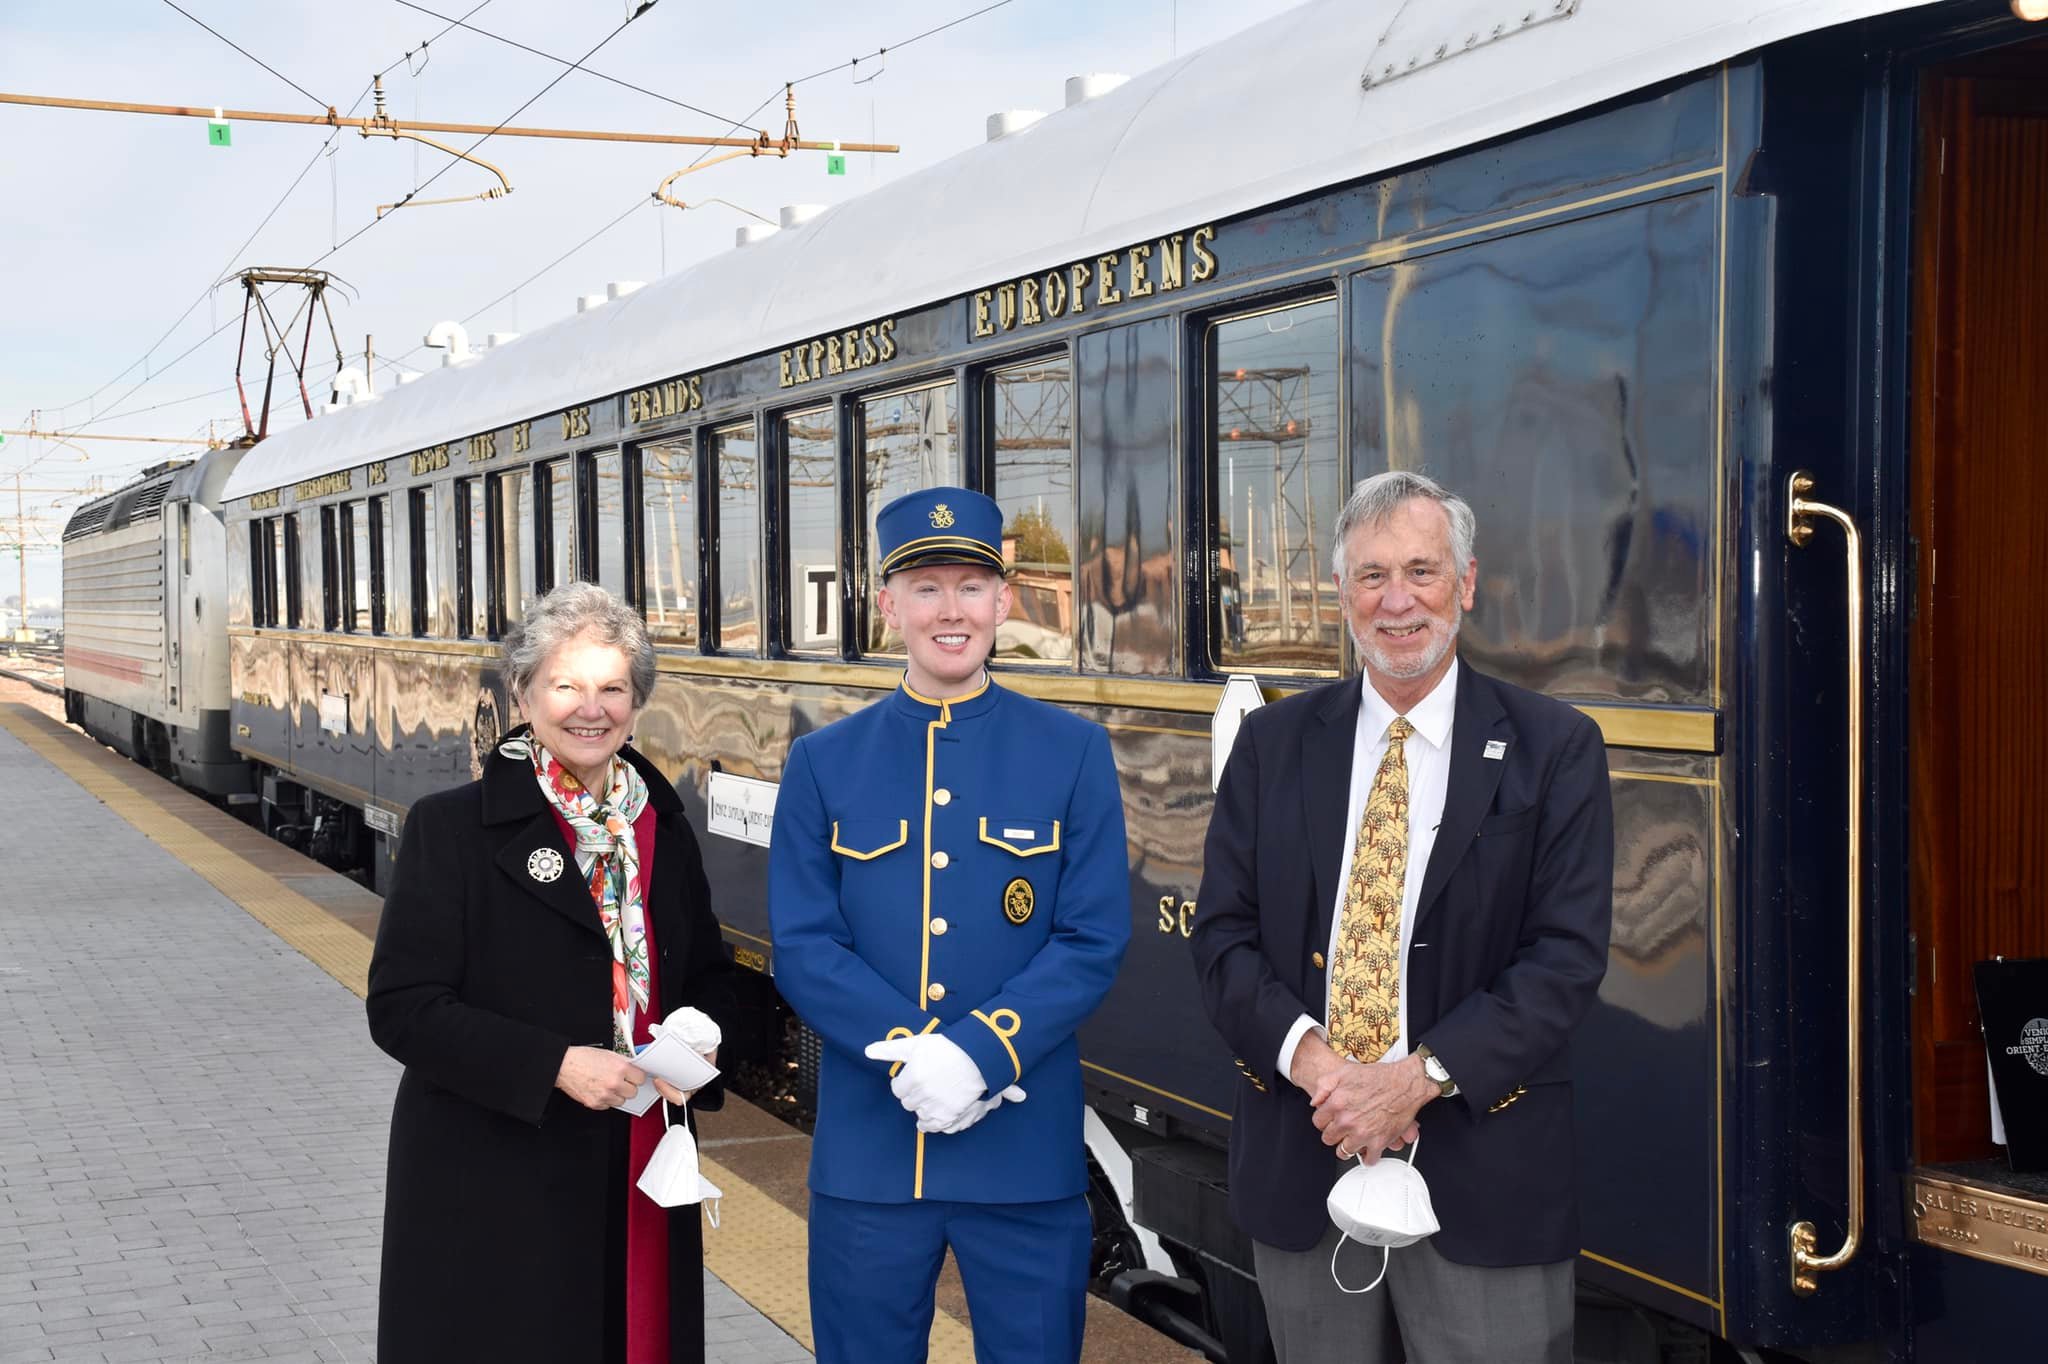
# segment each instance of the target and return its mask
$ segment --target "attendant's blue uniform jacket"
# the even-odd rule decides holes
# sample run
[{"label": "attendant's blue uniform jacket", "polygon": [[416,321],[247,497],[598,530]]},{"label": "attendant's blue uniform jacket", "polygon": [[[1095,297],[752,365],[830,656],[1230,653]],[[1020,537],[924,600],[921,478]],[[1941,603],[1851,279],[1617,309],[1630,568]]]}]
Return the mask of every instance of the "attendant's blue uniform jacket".
[{"label": "attendant's blue uniform jacket", "polygon": [[[980,691],[941,703],[922,698],[907,688],[794,743],[780,789],[771,841],[769,894],[776,985],[825,1043],[809,1186],[818,1194],[873,1203],[926,1199],[998,1203],[1045,1201],[1086,1191],[1080,1070],[1075,1030],[1107,993],[1128,941],[1131,917],[1123,808],[1106,734],[1100,726],[985,681]],[[1016,1083],[1029,1097],[1003,1105],[963,1133],[923,1135],[890,1088],[890,1064],[865,1058],[869,1043],[936,1029],[973,1057],[991,1093]]]}]

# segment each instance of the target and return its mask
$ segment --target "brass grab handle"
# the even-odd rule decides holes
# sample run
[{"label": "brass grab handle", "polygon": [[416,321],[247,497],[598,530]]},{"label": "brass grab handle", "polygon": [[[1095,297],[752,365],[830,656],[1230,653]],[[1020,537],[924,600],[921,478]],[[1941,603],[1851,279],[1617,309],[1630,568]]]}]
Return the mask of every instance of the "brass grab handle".
[{"label": "brass grab handle", "polygon": [[1792,474],[1788,487],[1787,538],[1795,547],[1806,547],[1813,534],[1812,517],[1823,517],[1841,526],[1845,539],[1847,586],[1847,640],[1848,806],[1847,829],[1847,1143],[1848,1216],[1844,1243],[1834,1253],[1823,1256],[1815,1251],[1817,1232],[1812,1221],[1797,1221],[1789,1230],[1793,1293],[1804,1296],[1817,1291],[1816,1274],[1844,1267],[1858,1250],[1863,1227],[1862,1050],[1859,1024],[1862,1012],[1862,945],[1861,848],[1864,793],[1863,640],[1865,615],[1861,539],[1852,518],[1839,508],[1806,498],[1815,485],[1811,475],[1802,471]]}]

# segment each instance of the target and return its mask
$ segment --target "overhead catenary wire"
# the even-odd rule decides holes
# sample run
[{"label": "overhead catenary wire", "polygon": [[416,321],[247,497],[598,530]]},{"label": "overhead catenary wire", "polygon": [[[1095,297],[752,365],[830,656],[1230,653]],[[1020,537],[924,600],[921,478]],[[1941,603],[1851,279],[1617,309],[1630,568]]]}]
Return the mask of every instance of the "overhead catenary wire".
[{"label": "overhead catenary wire", "polygon": [[179,5],[173,0],[163,0],[164,4],[209,33],[322,108],[332,107],[328,101],[322,100],[281,72]]}]

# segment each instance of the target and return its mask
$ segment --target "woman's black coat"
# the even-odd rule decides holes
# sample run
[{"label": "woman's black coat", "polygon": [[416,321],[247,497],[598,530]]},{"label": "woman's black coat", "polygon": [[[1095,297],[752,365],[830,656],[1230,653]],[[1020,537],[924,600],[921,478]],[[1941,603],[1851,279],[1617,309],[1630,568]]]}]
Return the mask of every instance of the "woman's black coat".
[{"label": "woman's black coat", "polygon": [[[427,797],[410,808],[369,971],[368,1020],[375,1043],[404,1065],[391,1125],[378,1337],[382,1364],[478,1360],[600,1364],[621,1358],[627,1114],[587,1110],[554,1087],[563,1054],[571,1044],[609,1045],[612,957],[586,885],[528,761],[492,752],[481,781]],[[656,1018],[689,1003],[726,1025],[732,977],[695,838],[671,783],[630,747],[622,752],[645,779],[658,822],[647,906],[658,957]],[[671,1354],[679,1363],[704,1357],[699,1207],[689,1204],[670,1213]],[[543,848],[557,853],[562,874],[545,881],[530,873],[530,858]],[[717,1107],[716,1088],[700,1093],[692,1107]]]}]

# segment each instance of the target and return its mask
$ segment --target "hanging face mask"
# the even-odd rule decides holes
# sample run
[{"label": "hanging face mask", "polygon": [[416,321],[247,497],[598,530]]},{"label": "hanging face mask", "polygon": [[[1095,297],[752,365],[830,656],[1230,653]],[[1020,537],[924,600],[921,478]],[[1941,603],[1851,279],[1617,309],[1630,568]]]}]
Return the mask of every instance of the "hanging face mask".
[{"label": "hanging face mask", "polygon": [[[1392,1248],[1407,1246],[1439,1231],[1426,1183],[1412,1163],[1419,1141],[1410,1147],[1408,1161],[1383,1159],[1369,1166],[1362,1159],[1339,1179],[1326,1199],[1327,1212],[1342,1235],[1332,1254],[1331,1274],[1339,1289],[1347,1293],[1371,1292],[1384,1279]],[[1384,1249],[1380,1275],[1363,1288],[1350,1289],[1336,1275],[1336,1257],[1348,1239]]]},{"label": "hanging face mask", "polygon": [[673,1208],[702,1202],[713,1229],[718,1226],[718,1204],[723,1192],[702,1176],[695,1141],[686,1124],[669,1124],[668,1105],[662,1107],[665,1132],[637,1182],[637,1187],[661,1207]]}]

